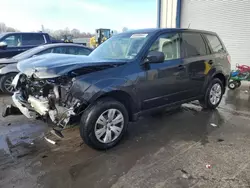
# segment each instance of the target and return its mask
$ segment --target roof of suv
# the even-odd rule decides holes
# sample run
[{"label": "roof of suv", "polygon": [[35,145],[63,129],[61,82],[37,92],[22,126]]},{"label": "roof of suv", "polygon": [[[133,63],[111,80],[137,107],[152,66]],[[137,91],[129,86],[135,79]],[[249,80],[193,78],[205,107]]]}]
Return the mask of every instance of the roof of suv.
[{"label": "roof of suv", "polygon": [[215,34],[217,33],[209,31],[201,30],[194,29],[182,28],[149,28],[147,29],[143,29],[135,30],[127,31],[127,33],[152,33],[165,32],[163,31],[167,32],[171,32],[186,31],[197,32],[202,33]]}]

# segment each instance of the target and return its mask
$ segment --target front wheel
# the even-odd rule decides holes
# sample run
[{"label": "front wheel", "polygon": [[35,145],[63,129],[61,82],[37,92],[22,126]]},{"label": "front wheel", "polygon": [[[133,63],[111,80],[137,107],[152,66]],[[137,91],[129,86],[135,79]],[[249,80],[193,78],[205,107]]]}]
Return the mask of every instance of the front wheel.
[{"label": "front wheel", "polygon": [[0,79],[0,88],[2,91],[3,92],[8,94],[12,94],[14,91],[14,87],[12,86],[12,82],[17,73],[10,73],[3,75]]},{"label": "front wheel", "polygon": [[222,83],[220,79],[216,78],[214,79],[213,79],[207,88],[206,92],[204,96],[201,100],[199,100],[201,106],[206,109],[214,109],[220,104],[223,94],[223,92],[224,88]]},{"label": "front wheel", "polygon": [[117,101],[113,99],[109,98],[104,98],[99,100],[86,109],[82,116],[81,121],[80,130],[80,134],[85,143],[91,147],[95,149],[100,149],[102,150],[111,148],[115,146],[121,140],[123,136],[126,131],[128,122],[128,113],[124,105]]}]

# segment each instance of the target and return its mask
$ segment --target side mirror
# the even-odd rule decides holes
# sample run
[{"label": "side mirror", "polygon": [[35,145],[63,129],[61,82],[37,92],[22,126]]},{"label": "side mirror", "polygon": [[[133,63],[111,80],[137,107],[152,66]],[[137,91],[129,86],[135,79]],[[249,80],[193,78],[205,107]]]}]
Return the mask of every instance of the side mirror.
[{"label": "side mirror", "polygon": [[165,58],[165,56],[163,52],[155,51],[150,51],[147,56],[145,60],[146,63],[160,63],[164,62]]},{"label": "side mirror", "polygon": [[7,47],[7,43],[5,42],[0,42],[0,49],[6,49]]}]

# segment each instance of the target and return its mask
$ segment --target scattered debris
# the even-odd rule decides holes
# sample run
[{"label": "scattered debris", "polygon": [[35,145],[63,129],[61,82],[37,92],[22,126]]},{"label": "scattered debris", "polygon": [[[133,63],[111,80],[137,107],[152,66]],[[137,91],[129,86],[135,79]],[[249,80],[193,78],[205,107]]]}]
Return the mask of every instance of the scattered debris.
[{"label": "scattered debris", "polygon": [[217,127],[217,125],[213,123],[209,124],[214,127]]},{"label": "scattered debris", "polygon": [[64,137],[61,132],[62,131],[54,129],[50,131],[52,134],[61,139],[64,138]]},{"label": "scattered debris", "polygon": [[45,139],[45,140],[54,145],[56,144],[56,142],[52,140],[47,138],[48,137],[44,137]]},{"label": "scattered debris", "polygon": [[248,93],[248,90],[245,90],[245,93]]},{"label": "scattered debris", "polygon": [[225,140],[223,139],[217,139],[217,142],[223,142]]},{"label": "scattered debris", "polygon": [[210,164],[206,164],[206,168],[211,169],[211,165]]},{"label": "scattered debris", "polygon": [[182,169],[181,170],[182,174],[182,178],[187,179],[189,178],[188,172]]},{"label": "scattered debris", "polygon": [[29,143],[32,145],[34,145],[34,142]]},{"label": "scattered debris", "polygon": [[47,155],[43,155],[42,158],[47,158],[48,156]]},{"label": "scattered debris", "polygon": [[11,124],[12,123],[8,123],[7,126],[10,126]]}]

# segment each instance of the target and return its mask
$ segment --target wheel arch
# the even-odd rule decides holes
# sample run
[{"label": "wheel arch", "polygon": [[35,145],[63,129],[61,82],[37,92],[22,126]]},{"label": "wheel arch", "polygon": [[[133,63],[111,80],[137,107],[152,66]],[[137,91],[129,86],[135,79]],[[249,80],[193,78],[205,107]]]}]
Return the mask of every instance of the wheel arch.
[{"label": "wheel arch", "polygon": [[130,94],[124,91],[120,90],[114,90],[109,92],[103,93],[95,97],[95,98],[91,103],[102,98],[107,98],[105,97],[113,98],[113,99],[118,101],[124,105],[127,110],[129,116],[129,120],[132,121],[134,120],[133,115],[136,111],[137,113],[137,103],[135,102]]}]

